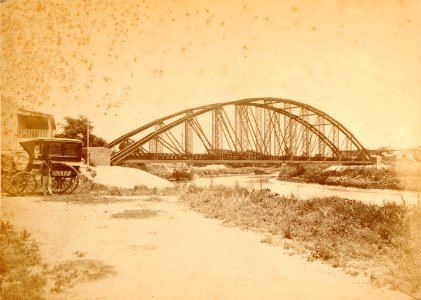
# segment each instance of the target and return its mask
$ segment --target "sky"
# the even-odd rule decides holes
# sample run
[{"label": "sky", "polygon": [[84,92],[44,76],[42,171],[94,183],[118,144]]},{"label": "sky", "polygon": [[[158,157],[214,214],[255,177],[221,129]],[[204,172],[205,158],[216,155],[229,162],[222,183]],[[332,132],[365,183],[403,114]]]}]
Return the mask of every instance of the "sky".
[{"label": "sky", "polygon": [[63,123],[64,116],[88,115],[94,126],[94,133],[110,141],[155,119],[190,107],[255,97],[270,97],[291,99],[311,105],[331,115],[351,131],[365,147],[372,149],[384,146],[402,148],[421,145],[421,14],[419,1],[391,0],[319,1],[315,0],[285,1],[280,0],[154,1],[107,0],[93,1],[64,0],[56,1],[8,1],[1,3],[1,93],[26,109],[53,114],[57,123]]}]

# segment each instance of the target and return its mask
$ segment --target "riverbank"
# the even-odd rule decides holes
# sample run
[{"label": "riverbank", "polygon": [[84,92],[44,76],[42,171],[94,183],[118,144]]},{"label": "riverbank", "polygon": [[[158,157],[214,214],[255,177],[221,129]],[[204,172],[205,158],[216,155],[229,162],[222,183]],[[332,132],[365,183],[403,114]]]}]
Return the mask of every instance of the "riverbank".
[{"label": "riverbank", "polygon": [[302,165],[300,164],[282,167],[279,173],[279,180],[308,183],[315,183],[330,186],[335,186],[352,187],[364,189],[384,189],[421,192],[421,165],[417,162],[408,163],[400,162],[395,164],[385,165],[349,166],[333,166],[326,168],[326,165]]},{"label": "riverbank", "polygon": [[353,276],[362,276],[375,285],[386,286],[409,294],[415,297],[419,294],[420,270],[420,205],[410,207],[403,204],[385,203],[380,206],[367,205],[361,202],[335,197],[319,197],[303,200],[292,195],[281,196],[266,190],[252,190],[240,187],[226,187],[220,186],[204,187],[190,186],[188,190],[181,198],[193,209],[209,217],[223,220],[226,224],[260,232],[268,236],[260,242],[282,246],[293,254],[303,255],[309,260],[320,260]]},{"label": "riverbank", "polygon": [[316,261],[310,262],[297,255],[291,255],[287,250],[268,243],[266,235],[233,227],[222,226],[221,221],[204,217],[177,200],[175,196],[117,196],[99,194],[59,195],[52,197],[29,196],[25,197],[2,197],[2,219],[13,224],[20,233],[24,228],[37,243],[44,263],[52,273],[48,273],[48,283],[45,288],[47,299],[211,299],[229,300],[236,299],[246,300],[269,299],[339,299],[348,300],[363,299],[384,300],[411,299],[406,294],[388,289],[375,287],[362,277],[349,274]]},{"label": "riverbank", "polygon": [[280,195],[288,195],[292,194],[303,199],[311,198],[315,196],[324,197],[343,197],[349,199],[358,200],[367,203],[380,205],[387,201],[394,202],[400,204],[405,203],[411,205],[419,204],[421,200],[421,192],[416,192],[381,189],[363,189],[348,187],[322,185],[318,184],[286,181],[279,181],[277,172],[272,174],[258,175],[231,175],[204,177],[196,178],[188,184],[200,186],[208,186],[221,185],[230,187],[239,186],[255,189],[268,189]]},{"label": "riverbank", "polygon": [[[76,298],[82,297],[112,299],[131,296],[166,300],[171,295],[178,295],[180,299],[208,299],[202,295],[223,299],[277,299],[280,293],[287,298],[308,299],[408,299],[405,294],[414,295],[413,272],[408,272],[416,263],[404,265],[412,261],[405,256],[419,248],[419,226],[407,231],[404,223],[411,218],[407,212],[413,208],[410,201],[384,204],[384,199],[390,199],[390,194],[383,190],[370,194],[367,190],[304,184],[283,183],[276,180],[277,174],[222,176],[194,179],[204,184],[192,188],[192,183],[182,184],[169,189],[146,188],[138,185],[130,189],[93,184],[88,191],[78,190],[76,194],[50,197],[2,197],[2,219],[11,222],[20,231],[26,229],[38,244],[42,258],[47,264],[48,298]],[[353,201],[321,196],[312,202],[304,197],[305,191],[310,196],[332,193],[361,196],[370,204],[379,195],[376,206],[357,204]],[[190,200],[197,201],[195,209],[210,217],[221,219],[227,224],[244,229],[221,227],[219,222],[198,215],[194,220],[186,216],[194,213],[185,206]],[[174,277],[164,275],[169,268],[186,280],[183,285],[170,281]],[[149,242],[149,233],[142,233],[146,228],[163,236],[161,242]],[[189,201],[181,202],[174,197],[189,188]],[[364,242],[362,246],[341,236],[349,233]],[[377,226],[372,234],[360,224],[368,221]],[[237,272],[236,264],[227,266],[226,261],[234,261],[245,267]],[[378,256],[368,262],[356,259],[374,254]],[[412,246],[396,247],[400,242],[403,246],[405,241],[415,242]],[[217,226],[205,231],[200,229],[213,223]],[[218,263],[220,259],[222,264],[215,268],[215,273],[207,271]],[[252,238],[241,242],[240,235],[247,235]],[[217,184],[234,186],[226,191]],[[236,233],[221,240],[228,230]],[[224,216],[235,216],[234,223]],[[397,268],[393,263],[401,260],[402,264]],[[185,293],[187,282],[190,290],[195,292]],[[231,275],[221,278],[221,271]],[[273,251],[265,260],[261,255],[268,255],[268,251]],[[210,216],[204,207],[212,208]],[[216,248],[221,252],[215,257],[214,252]],[[387,222],[399,220],[394,226]],[[407,235],[406,240],[395,233]],[[139,277],[139,272],[145,272],[145,277]],[[320,289],[320,280],[323,280],[324,288]],[[286,199],[285,204],[275,199]],[[410,249],[402,255],[401,249]],[[268,187],[277,194],[267,192]],[[184,269],[191,265],[191,272]],[[340,236],[331,233],[335,229]],[[296,274],[290,270],[302,270]],[[161,284],[149,286],[155,281]],[[349,220],[340,219],[351,215]],[[312,203],[309,208],[303,203]],[[193,272],[200,269],[200,275]],[[240,289],[235,287],[241,281]],[[384,288],[374,288],[373,284]],[[391,287],[401,292],[391,291]],[[198,280],[192,282],[192,276]],[[320,292],[314,295],[314,289]],[[263,287],[267,292],[260,292]],[[390,281],[391,277],[398,281]]]}]

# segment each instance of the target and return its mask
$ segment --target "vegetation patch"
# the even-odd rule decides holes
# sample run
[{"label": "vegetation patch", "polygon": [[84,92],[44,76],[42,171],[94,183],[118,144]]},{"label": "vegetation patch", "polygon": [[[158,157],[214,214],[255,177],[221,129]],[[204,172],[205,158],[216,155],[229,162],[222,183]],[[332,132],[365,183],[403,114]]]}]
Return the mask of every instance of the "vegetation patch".
[{"label": "vegetation patch", "polygon": [[129,195],[148,195],[157,194],[161,192],[166,189],[159,189],[155,188],[151,189],[144,185],[138,185],[132,188],[124,188],[109,186],[101,184],[94,182],[92,178],[85,175],[81,175],[80,183],[78,187],[74,192],[75,193],[83,194],[90,193],[94,193],[107,194],[116,196]]},{"label": "vegetation patch", "polygon": [[143,210],[125,210],[122,212],[114,214],[111,216],[112,218],[125,219],[141,219],[154,217],[158,215],[159,211],[146,209],[141,209]]},{"label": "vegetation patch", "polygon": [[110,187],[94,183],[90,180],[82,181],[82,182],[74,193],[71,194],[55,195],[51,197],[44,198],[43,201],[52,202],[64,202],[74,204],[106,204],[120,202],[125,202],[134,201],[131,199],[118,198],[121,196],[150,196],[150,200],[156,202],[160,200],[159,196],[175,195],[179,192],[179,188],[167,188],[163,189],[153,188],[151,189],[145,186],[136,186],[132,189],[128,189],[115,187]]},{"label": "vegetation patch", "polygon": [[1,292],[0,299],[43,299],[43,295],[44,287],[47,282],[47,278],[45,274],[45,267],[42,263],[37,243],[30,238],[30,234],[25,230],[20,232],[16,231],[13,225],[8,222],[0,221],[0,288]]},{"label": "vegetation patch", "polygon": [[379,169],[372,167],[367,167],[363,166],[357,167],[345,167],[334,170],[326,170],[327,165],[303,165],[299,164],[294,166],[284,166],[279,173],[278,180],[296,181],[310,183],[316,183],[326,185],[333,185],[366,189],[370,188],[381,189],[409,190],[416,191],[421,191],[421,167],[413,165],[393,165]]},{"label": "vegetation patch", "polygon": [[102,262],[97,260],[87,259],[75,259],[71,260],[68,260],[57,264],[51,269],[50,274],[51,278],[54,282],[54,287],[50,289],[52,292],[59,293],[80,283],[88,282],[103,279],[116,274],[116,272],[113,267]]},{"label": "vegetation patch", "polygon": [[421,246],[420,205],[410,206],[385,202],[382,206],[366,204],[358,201],[335,197],[317,198],[301,200],[293,195],[281,196],[266,190],[259,191],[238,187],[233,188],[218,186],[207,188],[190,186],[181,197],[195,210],[203,213],[207,216],[224,220],[227,224],[260,231],[266,235],[270,234],[272,238],[266,237],[262,242],[282,245],[291,253],[302,253],[310,260],[321,260],[335,267],[340,267],[353,276],[366,275],[373,284],[390,287],[416,296],[420,289],[420,252]]},{"label": "vegetation patch", "polygon": [[93,181],[85,176],[82,178],[81,183],[78,188],[74,193],[84,195],[89,193],[106,195],[121,196],[139,196],[162,195],[162,196],[169,195],[173,195],[177,193],[178,189],[177,187],[169,188],[164,188],[160,189],[156,188],[149,188],[143,185],[138,185],[132,188],[125,188],[109,186],[104,185],[93,182]]},{"label": "vegetation patch", "polygon": [[175,181],[189,181],[193,179],[194,173],[186,170],[174,170],[168,179],[168,180]]},{"label": "vegetation patch", "polygon": [[64,202],[72,204],[89,205],[110,204],[114,203],[129,202],[133,202],[133,199],[125,199],[93,193],[91,194],[75,194],[55,195],[52,197],[44,198],[43,201],[50,202]]},{"label": "vegetation patch", "polygon": [[265,174],[272,173],[281,171],[279,166],[268,166],[264,168],[259,168],[248,166],[233,166],[231,165],[224,168],[215,169],[199,167],[194,167],[187,169],[189,170],[184,169],[176,170],[178,169],[167,168],[161,165],[153,165],[151,164],[147,166],[142,166],[142,169],[148,172],[157,176],[168,180],[181,181],[185,181],[192,180],[195,176],[204,177],[208,177],[230,175],[260,174]]},{"label": "vegetation patch", "polygon": [[142,200],[150,202],[162,202],[163,200],[164,199],[158,196],[150,196],[150,197],[142,199]]}]

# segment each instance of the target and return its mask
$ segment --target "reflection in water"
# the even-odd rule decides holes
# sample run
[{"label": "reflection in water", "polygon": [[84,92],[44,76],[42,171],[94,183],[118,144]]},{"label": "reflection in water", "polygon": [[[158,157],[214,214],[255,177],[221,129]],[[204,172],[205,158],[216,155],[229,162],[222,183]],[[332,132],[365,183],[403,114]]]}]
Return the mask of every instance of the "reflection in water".
[{"label": "reflection in water", "polygon": [[257,189],[264,189],[268,188],[272,191],[281,195],[286,195],[293,194],[300,198],[336,196],[350,199],[359,200],[368,203],[372,203],[381,204],[385,201],[391,201],[399,203],[414,204],[420,203],[421,193],[404,191],[372,189],[362,189],[334,186],[327,186],[315,184],[311,184],[280,181],[276,180],[278,174],[270,174],[268,175],[242,175],[220,176],[200,178],[194,179],[191,184],[202,186],[218,185],[231,186],[239,185],[239,186]]}]

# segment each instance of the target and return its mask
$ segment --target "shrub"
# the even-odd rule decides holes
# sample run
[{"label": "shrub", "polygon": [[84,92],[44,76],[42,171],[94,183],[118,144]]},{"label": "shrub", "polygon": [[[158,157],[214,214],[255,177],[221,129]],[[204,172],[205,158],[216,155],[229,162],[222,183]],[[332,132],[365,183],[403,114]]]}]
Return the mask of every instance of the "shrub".
[{"label": "shrub", "polygon": [[55,283],[53,288],[51,288],[51,291],[57,293],[63,292],[64,290],[72,287],[79,283],[93,281],[105,278],[116,274],[116,272],[112,266],[106,264],[101,261],[89,259],[73,259],[58,263],[54,266],[50,272],[51,276]]},{"label": "shrub", "polygon": [[417,190],[421,190],[421,184],[418,177],[405,176],[397,173],[394,169],[388,168],[379,169],[364,167],[350,167],[339,170],[334,170],[324,171],[322,167],[312,166],[306,166],[303,173],[301,168],[297,169],[292,173],[290,168],[287,173],[280,174],[279,178],[281,179],[297,177],[308,183],[314,183],[332,185],[337,185],[349,187],[364,188],[393,189],[400,190],[404,189]]},{"label": "shrub", "polygon": [[170,177],[168,178],[177,181],[181,181],[192,180],[193,178],[193,172],[178,170],[174,170]]},{"label": "shrub", "polygon": [[30,234],[25,230],[21,232],[17,232],[13,226],[8,222],[0,221],[0,273],[1,299],[42,299],[43,289],[47,282],[47,278],[44,272],[44,267],[41,263],[41,259],[37,243],[30,238]]},{"label": "shrub", "polygon": [[297,173],[297,169],[293,166],[282,166],[280,169],[279,173],[279,177],[282,178],[291,178],[295,177]]}]

